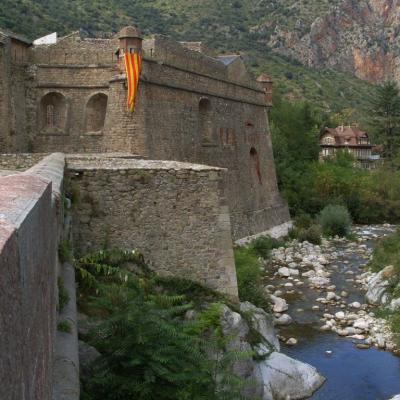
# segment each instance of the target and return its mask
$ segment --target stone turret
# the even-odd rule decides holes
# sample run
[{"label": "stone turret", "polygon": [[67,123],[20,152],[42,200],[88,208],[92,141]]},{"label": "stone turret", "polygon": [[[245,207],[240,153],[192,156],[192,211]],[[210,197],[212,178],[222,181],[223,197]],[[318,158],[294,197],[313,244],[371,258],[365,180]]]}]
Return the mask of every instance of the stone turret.
[{"label": "stone turret", "polygon": [[124,66],[123,57],[125,53],[130,52],[142,52],[142,45],[143,39],[140,32],[138,28],[133,26],[128,26],[123,28],[122,28],[120,32],[118,33],[119,45],[118,53],[119,67],[121,71],[124,71]]},{"label": "stone turret", "polygon": [[273,84],[272,80],[270,76],[265,74],[261,74],[257,79],[257,82],[259,82],[263,88],[265,93],[265,99],[266,103],[268,106],[272,106],[272,94]]}]

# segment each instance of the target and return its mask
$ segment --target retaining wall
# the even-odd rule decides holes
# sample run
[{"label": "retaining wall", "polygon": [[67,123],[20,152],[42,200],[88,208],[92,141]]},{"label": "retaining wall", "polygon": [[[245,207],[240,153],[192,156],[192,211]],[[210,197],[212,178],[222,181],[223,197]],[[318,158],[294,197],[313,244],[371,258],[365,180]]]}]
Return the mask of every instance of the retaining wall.
[{"label": "retaining wall", "polygon": [[194,280],[237,298],[236,275],[233,254],[229,210],[223,194],[223,189],[226,170],[218,168],[180,162],[108,158],[92,160],[67,158],[68,191],[73,197],[73,232],[74,248],[81,254],[109,247],[140,250],[148,262],[160,274],[177,276]]}]

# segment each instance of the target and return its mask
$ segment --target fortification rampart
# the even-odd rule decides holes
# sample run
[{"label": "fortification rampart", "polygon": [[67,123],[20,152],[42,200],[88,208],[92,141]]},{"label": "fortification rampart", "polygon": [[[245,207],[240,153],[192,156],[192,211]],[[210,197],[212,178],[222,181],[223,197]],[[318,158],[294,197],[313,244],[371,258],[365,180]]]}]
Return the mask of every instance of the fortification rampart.
[{"label": "fortification rampart", "polygon": [[2,330],[0,338],[0,367],[1,375],[0,398],[12,400],[31,399],[50,400],[52,395],[52,371],[56,326],[57,286],[56,282],[57,272],[57,240],[61,227],[60,193],[63,177],[64,159],[63,155],[54,155],[43,160],[36,166],[23,173],[15,175],[0,177],[0,263],[2,274],[0,281],[0,319]]},{"label": "fortification rampart", "polygon": [[177,162],[107,158],[95,162],[77,158],[69,158],[67,162],[68,187],[76,200],[73,206],[73,235],[75,248],[80,253],[111,247],[140,250],[150,264],[158,273],[192,279],[229,295],[237,298],[237,283],[233,256],[229,210],[223,195],[223,182],[225,170],[217,168]]}]

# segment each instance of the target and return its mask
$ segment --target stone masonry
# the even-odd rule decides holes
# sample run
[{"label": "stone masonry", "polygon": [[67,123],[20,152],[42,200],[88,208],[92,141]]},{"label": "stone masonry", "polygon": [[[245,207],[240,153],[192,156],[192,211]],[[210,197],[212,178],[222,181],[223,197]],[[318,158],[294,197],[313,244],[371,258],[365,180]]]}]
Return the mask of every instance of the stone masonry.
[{"label": "stone masonry", "polygon": [[237,299],[237,285],[233,254],[229,210],[223,194],[223,189],[226,170],[194,164],[166,161],[160,161],[99,157],[95,160],[88,160],[84,157],[70,156],[67,160],[68,193],[73,199],[73,230],[74,246],[78,254],[109,248],[137,249],[144,254],[147,262],[163,275],[173,275],[194,280]]},{"label": "stone masonry", "polygon": [[[0,142],[3,152],[51,152],[82,153],[127,152],[151,159],[172,160],[210,165],[227,169],[224,192],[229,207],[234,240],[261,233],[289,220],[288,208],[278,193],[268,120],[268,111],[271,105],[271,82],[264,79],[257,82],[247,70],[241,57],[235,55],[215,56],[198,43],[178,43],[159,35],[143,39],[136,28],[126,27],[113,39],[98,39],[84,38],[77,32],[59,39],[54,44],[34,45],[18,36],[5,32],[0,41]],[[133,47],[143,50],[143,64],[135,113],[126,112],[126,79],[119,56]]]}]

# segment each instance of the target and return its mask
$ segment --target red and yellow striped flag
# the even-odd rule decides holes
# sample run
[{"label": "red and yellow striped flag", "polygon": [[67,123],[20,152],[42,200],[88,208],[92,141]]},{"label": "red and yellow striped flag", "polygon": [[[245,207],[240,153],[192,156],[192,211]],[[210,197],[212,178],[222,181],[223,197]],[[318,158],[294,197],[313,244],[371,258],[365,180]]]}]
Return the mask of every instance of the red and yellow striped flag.
[{"label": "red and yellow striped flag", "polygon": [[125,53],[124,57],[128,88],[127,105],[127,110],[133,112],[134,110],[136,97],[140,73],[141,71],[141,52],[134,52],[132,53]]}]

